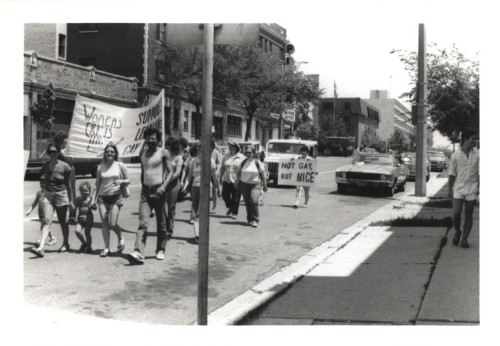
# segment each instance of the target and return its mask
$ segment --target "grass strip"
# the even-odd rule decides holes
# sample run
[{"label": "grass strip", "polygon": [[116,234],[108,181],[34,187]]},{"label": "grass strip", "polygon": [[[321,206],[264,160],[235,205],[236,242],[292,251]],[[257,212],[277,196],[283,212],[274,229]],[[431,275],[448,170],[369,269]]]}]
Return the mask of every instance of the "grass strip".
[{"label": "grass strip", "polygon": [[375,221],[370,224],[370,226],[384,226],[407,227],[448,227],[448,228],[452,227],[452,217],[439,218],[441,219],[433,218],[414,217],[408,218],[400,217],[395,219]]}]

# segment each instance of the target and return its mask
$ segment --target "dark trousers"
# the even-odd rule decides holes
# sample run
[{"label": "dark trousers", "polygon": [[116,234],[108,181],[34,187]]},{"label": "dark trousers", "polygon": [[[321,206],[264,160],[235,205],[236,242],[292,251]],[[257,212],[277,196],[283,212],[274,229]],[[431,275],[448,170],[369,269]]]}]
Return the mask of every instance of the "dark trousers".
[{"label": "dark trousers", "polygon": [[224,201],[227,208],[230,209],[232,214],[234,215],[238,215],[239,206],[240,202],[241,194],[240,190],[239,190],[235,188],[233,183],[231,183],[223,182],[222,191],[222,197]]},{"label": "dark trousers", "polygon": [[247,221],[250,222],[254,221],[259,222],[259,200],[261,192],[261,187],[260,183],[254,184],[250,184],[242,182],[240,184],[240,189],[246,206],[247,214]]},{"label": "dark trousers", "polygon": [[136,237],[135,248],[134,250],[139,252],[143,257],[148,234],[148,220],[150,219],[151,209],[154,209],[156,214],[157,232],[157,241],[156,252],[161,251],[165,252],[167,240],[167,215],[165,210],[166,198],[166,193],[161,197],[152,197],[153,193],[157,189],[152,189],[144,185],[142,188],[139,206],[139,225]]}]

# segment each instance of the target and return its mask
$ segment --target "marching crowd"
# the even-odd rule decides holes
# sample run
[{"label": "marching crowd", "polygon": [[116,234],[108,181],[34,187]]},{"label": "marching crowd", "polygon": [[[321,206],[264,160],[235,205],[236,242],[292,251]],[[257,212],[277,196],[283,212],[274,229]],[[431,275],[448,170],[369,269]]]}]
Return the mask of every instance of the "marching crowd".
[{"label": "marching crowd", "polygon": [[[37,205],[40,222],[40,237],[30,251],[39,257],[44,257],[45,246],[55,245],[57,241],[50,229],[55,211],[61,228],[63,239],[59,252],[66,252],[70,250],[68,217],[73,209],[76,223],[75,234],[80,242],[79,252],[92,253],[92,238],[91,231],[94,221],[93,209],[98,211],[101,218],[104,249],[99,253],[102,258],[110,255],[110,235],[112,230],[117,236],[117,252],[122,253],[125,248],[125,241],[119,225],[119,215],[125,200],[130,194],[128,186],[130,181],[126,165],[120,161],[117,147],[111,142],[106,145],[101,162],[97,169],[97,174],[94,189],[89,182],[82,182],[78,187],[78,196],[76,196],[74,170],[71,159],[65,156],[65,140],[49,144],[46,151],[50,158],[43,166],[39,190],[31,207],[25,215],[29,215]],[[200,145],[196,143],[189,146],[185,138],[178,139],[171,137],[166,140],[165,147],[160,146],[161,132],[154,128],[149,128],[144,133],[145,144],[140,154],[141,172],[141,190],[139,204],[139,223],[133,251],[127,254],[128,261],[132,264],[143,264],[145,259],[144,253],[148,236],[148,220],[155,214],[157,231],[156,255],[157,260],[164,260],[167,241],[173,236],[176,211],[176,203],[189,193],[191,197],[190,222],[193,226],[195,239],[198,243],[198,226],[201,174]],[[215,213],[217,198],[223,198],[227,209],[226,215],[236,219],[239,213],[240,199],[243,198],[246,206],[248,224],[253,227],[258,227],[259,219],[259,205],[263,205],[263,194],[267,189],[264,164],[253,148],[241,147],[235,142],[228,142],[229,152],[221,158],[215,146],[215,141],[212,141],[211,172],[212,214]]]}]

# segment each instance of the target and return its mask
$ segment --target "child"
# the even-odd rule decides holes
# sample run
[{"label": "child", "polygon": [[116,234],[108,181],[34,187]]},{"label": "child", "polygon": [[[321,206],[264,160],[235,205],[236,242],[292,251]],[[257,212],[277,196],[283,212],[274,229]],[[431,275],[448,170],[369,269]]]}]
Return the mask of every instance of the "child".
[{"label": "child", "polygon": [[[44,191],[44,178],[42,177],[40,181],[40,189],[37,193],[34,201],[32,204],[31,208],[26,212],[26,216],[28,216],[37,205],[38,203],[38,214],[41,225],[40,228],[40,234],[41,232],[42,223],[43,215],[43,211],[42,206],[39,202],[41,199],[43,195]],[[52,246],[56,244],[57,240],[52,234],[49,230],[47,245]],[[41,242],[40,237],[35,243],[35,247],[39,247]]]},{"label": "child", "polygon": [[[75,199],[75,204],[77,215],[77,223],[75,231],[76,236],[80,240],[82,244],[78,252],[84,252],[90,254],[92,251],[91,245],[92,241],[91,234],[91,230],[93,223],[93,216],[92,209],[96,209],[96,206],[91,206],[91,186],[89,182],[84,182],[79,185],[80,196]],[[85,234],[84,238],[82,231],[83,227]]]}]

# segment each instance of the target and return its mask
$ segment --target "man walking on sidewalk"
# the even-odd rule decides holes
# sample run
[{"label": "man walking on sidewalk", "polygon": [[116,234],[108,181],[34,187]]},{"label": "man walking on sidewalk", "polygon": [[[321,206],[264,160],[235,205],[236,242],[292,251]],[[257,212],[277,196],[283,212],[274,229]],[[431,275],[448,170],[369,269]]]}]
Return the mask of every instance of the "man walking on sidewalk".
[{"label": "man walking on sidewalk", "polygon": [[127,255],[127,258],[131,264],[143,264],[145,259],[145,249],[147,237],[148,223],[152,207],[156,211],[157,234],[157,239],[156,258],[163,261],[167,240],[167,216],[165,211],[166,195],[166,190],[168,183],[172,180],[173,172],[171,158],[169,151],[160,147],[159,145],[161,134],[159,130],[155,128],[149,128],[144,131],[145,142],[147,149],[140,155],[141,165],[141,180],[142,186],[139,207],[139,227],[136,236],[134,252]]},{"label": "man walking on sidewalk", "polygon": [[[453,244],[456,245],[460,244],[462,248],[469,248],[468,239],[473,223],[473,214],[479,190],[479,149],[475,148],[477,139],[474,132],[468,131],[463,131],[461,141],[461,148],[456,151],[450,158],[448,173],[449,177],[448,185],[449,189],[448,196],[453,199],[453,222],[456,233],[453,239]],[[461,224],[461,218],[462,208],[465,203],[465,210],[462,241],[460,243],[461,232],[460,228]]]}]

